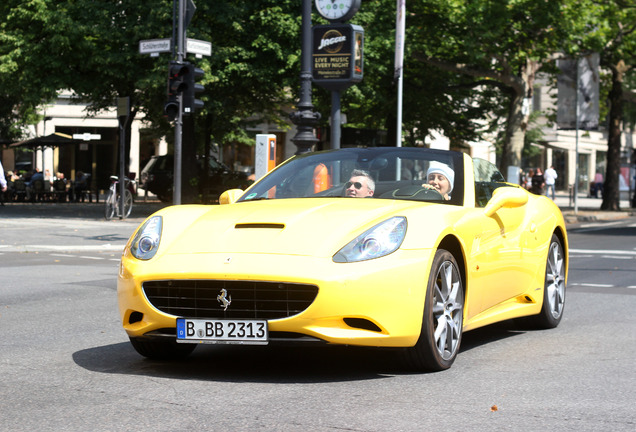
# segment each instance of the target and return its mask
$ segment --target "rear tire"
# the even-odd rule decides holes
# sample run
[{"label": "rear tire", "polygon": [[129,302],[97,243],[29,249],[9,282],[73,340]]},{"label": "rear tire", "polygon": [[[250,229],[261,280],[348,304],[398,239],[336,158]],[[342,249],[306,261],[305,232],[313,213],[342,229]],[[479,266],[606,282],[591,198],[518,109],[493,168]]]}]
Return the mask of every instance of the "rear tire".
[{"label": "rear tire", "polygon": [[139,337],[139,338],[130,337],[130,341],[134,349],[141,355],[150,359],[157,360],[177,360],[182,359],[191,354],[196,347],[196,344],[180,344],[171,339],[155,339]]},{"label": "rear tire", "polygon": [[546,267],[542,307],[541,312],[537,315],[529,317],[531,324],[535,327],[543,329],[549,329],[557,327],[561,320],[563,315],[566,291],[565,280],[565,269],[566,267],[562,243],[554,233],[551,239],[546,262]]},{"label": "rear tire", "polygon": [[463,330],[464,293],[462,280],[456,260],[450,252],[441,249],[436,252],[429,277],[427,288],[421,334],[415,346],[406,349],[407,362],[414,368],[419,370],[440,371],[450,368],[455,359],[460,347]]}]

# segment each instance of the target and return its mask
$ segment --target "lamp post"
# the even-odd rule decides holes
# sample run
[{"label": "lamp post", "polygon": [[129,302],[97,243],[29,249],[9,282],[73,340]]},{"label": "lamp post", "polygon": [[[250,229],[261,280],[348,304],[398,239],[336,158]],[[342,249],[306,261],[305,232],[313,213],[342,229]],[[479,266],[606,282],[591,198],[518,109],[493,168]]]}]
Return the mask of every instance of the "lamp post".
[{"label": "lamp post", "polygon": [[296,111],[290,114],[290,118],[297,128],[297,132],[292,140],[297,148],[296,154],[301,154],[311,151],[313,147],[318,141],[313,131],[321,117],[320,113],[314,112],[311,97],[312,88],[311,59],[312,42],[311,25],[312,0],[302,0],[302,31],[300,86],[300,96]]}]

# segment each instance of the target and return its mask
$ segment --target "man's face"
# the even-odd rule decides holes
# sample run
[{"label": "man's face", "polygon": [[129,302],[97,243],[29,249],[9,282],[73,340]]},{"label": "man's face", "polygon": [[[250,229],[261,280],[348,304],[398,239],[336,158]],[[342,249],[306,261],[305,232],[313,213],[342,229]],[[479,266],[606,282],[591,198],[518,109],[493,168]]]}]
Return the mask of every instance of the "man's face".
[{"label": "man's face", "polygon": [[370,190],[367,185],[367,181],[366,177],[362,176],[355,176],[350,178],[349,182],[345,183],[345,195],[348,197],[368,197],[373,195],[373,190]]}]

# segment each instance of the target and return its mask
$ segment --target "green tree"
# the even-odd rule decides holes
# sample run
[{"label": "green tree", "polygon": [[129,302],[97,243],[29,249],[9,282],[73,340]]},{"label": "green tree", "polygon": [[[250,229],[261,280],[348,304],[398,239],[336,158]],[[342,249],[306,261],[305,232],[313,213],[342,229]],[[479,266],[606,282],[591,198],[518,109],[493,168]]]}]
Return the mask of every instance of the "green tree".
[{"label": "green tree", "polygon": [[0,141],[11,142],[24,136],[24,127],[37,121],[36,108],[44,101],[52,99],[64,83],[59,71],[64,69],[63,60],[55,54],[71,49],[68,31],[68,20],[60,19],[50,0],[5,0],[0,6]]},{"label": "green tree", "polygon": [[[626,114],[625,105],[633,97],[636,61],[636,6],[633,2],[625,0],[611,0],[603,1],[592,0],[580,3],[580,7],[585,8],[588,17],[585,28],[575,36],[573,47],[580,52],[591,51],[600,53],[601,66],[609,71],[611,84],[607,95],[608,115],[608,143],[607,164],[601,210],[620,210],[620,197],[619,182],[621,159],[621,139],[623,127],[631,120]],[[633,112],[633,107],[628,113]]]},{"label": "green tree", "polygon": [[483,1],[465,0],[427,0],[415,4],[411,9],[411,25],[416,24],[419,30],[415,35],[417,48],[413,56],[422,62],[456,74],[460,74],[471,79],[462,84],[479,89],[489,87],[498,89],[506,100],[505,133],[502,144],[500,166],[504,171],[507,166],[519,166],[529,123],[529,110],[524,108],[532,96],[535,78],[539,70],[552,62],[553,57],[570,26],[563,22],[564,1],[536,0]]}]

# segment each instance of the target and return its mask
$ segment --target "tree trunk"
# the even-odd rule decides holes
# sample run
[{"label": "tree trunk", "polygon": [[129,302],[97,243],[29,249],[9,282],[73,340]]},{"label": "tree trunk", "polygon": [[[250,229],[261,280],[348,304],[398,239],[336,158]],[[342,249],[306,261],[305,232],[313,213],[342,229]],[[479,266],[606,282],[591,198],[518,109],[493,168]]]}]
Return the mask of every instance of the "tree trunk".
[{"label": "tree trunk", "polygon": [[[520,167],[521,163],[521,156],[524,144],[527,122],[526,117],[523,113],[523,106],[524,94],[519,94],[516,92],[511,97],[502,151],[500,167],[501,172],[506,174],[509,166],[515,166]],[[515,184],[514,179],[507,179]]]},{"label": "tree trunk", "polygon": [[[520,72],[518,76],[509,74],[503,82],[509,86],[511,90],[511,97],[500,163],[500,170],[506,175],[509,166],[521,167],[521,161],[529,119],[530,111],[529,107],[524,107],[525,99],[532,97],[534,83],[536,74],[541,65],[538,61],[528,60]],[[516,183],[515,179],[509,179],[507,180]]]},{"label": "tree trunk", "polygon": [[620,192],[619,187],[621,136],[621,126],[623,118],[623,82],[624,74],[627,69],[622,59],[615,65],[610,66],[612,73],[612,86],[609,96],[610,104],[609,121],[608,142],[607,165],[604,185],[603,190],[603,200],[601,206],[601,210],[620,211]]}]

